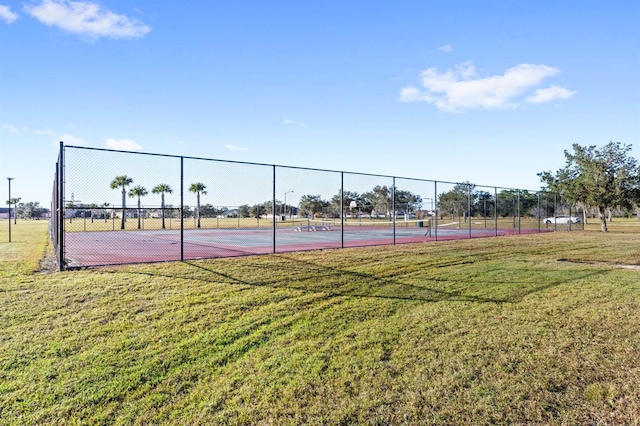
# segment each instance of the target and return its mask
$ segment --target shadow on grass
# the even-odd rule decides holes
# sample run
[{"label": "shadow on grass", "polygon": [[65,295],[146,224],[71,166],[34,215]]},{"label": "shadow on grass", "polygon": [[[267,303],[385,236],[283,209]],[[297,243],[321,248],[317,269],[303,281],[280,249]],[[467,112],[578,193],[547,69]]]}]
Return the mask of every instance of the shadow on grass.
[{"label": "shadow on grass", "polygon": [[[331,297],[354,297],[387,299],[422,302],[435,302],[448,301],[486,303],[517,303],[529,295],[578,280],[585,280],[606,273],[606,271],[586,271],[579,273],[572,271],[561,277],[552,276],[544,271],[535,278],[542,283],[535,284],[525,279],[499,282],[474,279],[469,283],[461,279],[441,277],[436,279],[416,277],[413,273],[402,276],[402,271],[396,276],[356,271],[343,268],[324,265],[283,255],[277,255],[275,259],[279,262],[273,265],[257,264],[247,264],[257,271],[231,273],[224,270],[217,270],[201,261],[186,261],[182,263],[192,270],[173,274],[149,272],[137,272],[153,276],[159,276],[197,280],[211,283],[222,282],[257,287],[268,287],[301,291],[307,293],[323,293]],[[271,267],[269,274],[259,273],[262,269]],[[277,273],[273,276],[274,268]]]},{"label": "shadow on grass", "polygon": [[[322,265],[312,262],[281,256],[292,262],[297,263],[309,268],[318,268],[326,272],[328,276],[346,276],[357,280],[364,279],[366,288],[346,288],[337,295],[359,297],[374,297],[431,302],[448,301],[461,301],[487,303],[515,303],[520,301],[526,296],[577,280],[588,279],[604,274],[606,271],[589,271],[578,275],[573,270],[569,277],[548,279],[542,284],[533,284],[524,280],[498,283],[491,281],[483,281],[475,280],[469,284],[458,279],[438,278],[437,280],[426,278],[423,285],[417,285],[409,281],[413,278],[408,273],[406,277],[386,277],[375,274],[354,271]],[[502,290],[505,294],[498,297],[486,295],[470,294],[480,292],[491,293],[494,289],[510,286],[510,292]],[[456,267],[473,264],[473,261],[458,261],[445,265],[441,263],[435,267],[441,268],[447,266]],[[464,287],[460,291],[451,287]],[[432,284],[439,284],[438,288]]]},{"label": "shadow on grass", "polygon": [[309,266],[324,269],[324,273],[320,275],[316,273],[302,277],[298,276],[294,278],[280,281],[269,281],[249,282],[209,268],[201,265],[187,262],[190,266],[206,271],[214,276],[223,277],[237,283],[253,286],[281,288],[311,292],[315,293],[322,292],[334,297],[355,297],[378,298],[411,301],[434,302],[447,300],[456,301],[490,302],[499,303],[504,302],[504,300],[479,297],[475,296],[466,296],[457,290],[449,292],[405,283],[396,278],[391,279],[369,274],[322,266],[308,262],[298,261]]}]

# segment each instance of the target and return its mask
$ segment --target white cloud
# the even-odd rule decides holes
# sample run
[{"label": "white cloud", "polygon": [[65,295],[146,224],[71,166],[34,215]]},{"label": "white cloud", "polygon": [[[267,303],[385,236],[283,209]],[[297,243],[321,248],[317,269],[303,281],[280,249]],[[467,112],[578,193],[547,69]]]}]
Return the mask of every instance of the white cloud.
[{"label": "white cloud", "polygon": [[534,95],[530,96],[526,98],[526,102],[537,104],[551,101],[557,99],[567,99],[578,93],[567,89],[553,85],[548,88],[544,89],[537,89]]},{"label": "white cloud", "polygon": [[129,38],[142,37],[151,30],[149,26],[135,19],[131,19],[124,15],[119,15],[103,8],[98,4],[87,1],[55,0],[42,0],[40,4],[25,7],[26,12],[45,24],[58,27],[69,32],[88,36],[92,38],[106,37],[115,38]]},{"label": "white cloud", "polygon": [[41,136],[42,135],[46,135],[51,136],[55,133],[49,129],[42,130],[36,129],[32,129],[26,126],[20,127],[10,124],[5,124],[1,126],[3,130],[6,130],[14,134],[19,135],[32,134]]},{"label": "white cloud", "polygon": [[448,44],[441,46],[437,48],[437,50],[445,52],[450,52],[454,50],[452,46]]},{"label": "white cloud", "polygon": [[283,124],[288,125],[296,125],[304,127],[303,126],[305,125],[301,122],[289,119],[283,119]]},{"label": "white cloud", "polygon": [[2,127],[3,130],[6,130],[14,134],[23,134],[29,131],[28,127],[21,127],[21,128],[11,124],[4,124]]},{"label": "white cloud", "polygon": [[65,145],[83,146],[87,146],[88,144],[86,141],[78,137],[74,136],[70,134],[63,134],[57,139],[53,141],[54,145],[58,146],[60,141],[64,142]]},{"label": "white cloud", "polygon": [[244,147],[239,147],[232,144],[226,144],[225,147],[227,150],[234,151],[248,151],[249,149],[250,148]]},{"label": "white cloud", "polygon": [[[520,64],[506,70],[504,74],[485,77],[479,77],[472,62],[466,62],[458,65],[453,69],[442,73],[436,68],[429,68],[421,73],[422,85],[425,90],[410,86],[401,90],[399,100],[403,102],[423,101],[434,104],[438,109],[448,112],[456,112],[469,109],[497,109],[516,108],[522,100],[521,96],[526,92],[541,83],[544,79],[559,73],[559,69],[545,65],[527,64]],[[540,102],[558,98],[561,96],[551,97],[544,91],[540,97]]]},{"label": "white cloud", "polygon": [[18,15],[10,10],[10,7],[5,5],[0,5],[0,20],[2,20],[7,24],[11,24],[16,20],[18,19]]},{"label": "white cloud", "polygon": [[406,87],[401,90],[400,96],[399,100],[403,102],[411,102],[415,101],[426,100],[425,95],[421,94],[419,89],[415,87]]},{"label": "white cloud", "polygon": [[107,138],[105,140],[107,148],[119,150],[134,151],[141,150],[142,146],[131,139],[121,139]]}]

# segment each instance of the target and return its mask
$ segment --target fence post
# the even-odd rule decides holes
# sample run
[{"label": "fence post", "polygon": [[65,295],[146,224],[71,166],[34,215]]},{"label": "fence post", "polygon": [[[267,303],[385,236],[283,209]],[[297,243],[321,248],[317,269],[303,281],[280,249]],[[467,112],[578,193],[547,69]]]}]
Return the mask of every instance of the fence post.
[{"label": "fence post", "polygon": [[486,196],[484,196],[483,204],[484,203],[483,210],[484,226],[485,231],[487,227],[487,219],[486,202]]},{"label": "fence post", "polygon": [[273,223],[272,230],[273,235],[272,250],[273,253],[276,253],[276,165],[273,165],[273,178],[272,209],[272,219]]},{"label": "fence post", "polygon": [[434,234],[435,238],[435,241],[438,241],[438,217],[439,213],[438,202],[437,185],[437,181],[434,181],[434,206],[435,226]]},{"label": "fence post", "polygon": [[[548,192],[545,192],[545,214],[544,216],[545,218],[549,216],[549,205]],[[548,225],[545,224],[545,229],[548,230]]]},{"label": "fence post", "polygon": [[341,197],[340,203],[341,215],[341,248],[344,248],[344,230],[345,226],[344,209],[344,172],[341,171],[341,191],[340,189]]},{"label": "fence post", "polygon": [[56,163],[53,186],[52,191],[52,197],[50,215],[49,222],[50,236],[52,239],[56,256],[56,262],[58,262],[59,256],[59,251],[58,253],[59,245],[58,222],[58,184],[59,178],[58,174],[59,168],[59,162]]},{"label": "fence post", "polygon": [[180,261],[184,261],[184,157],[181,156],[180,159]]},{"label": "fence post", "polygon": [[468,188],[468,198],[467,219],[468,221],[469,239],[473,238],[472,237],[472,231],[471,226],[472,228],[471,211],[471,186],[469,183]]},{"label": "fence post", "polygon": [[65,230],[64,217],[65,215],[64,198],[65,168],[64,161],[64,142],[60,141],[58,180],[58,235],[59,239],[58,244],[58,266],[59,270],[64,270],[66,266],[64,257],[65,255],[65,250],[64,246],[65,242],[65,236],[64,234]]},{"label": "fence post", "polygon": [[494,224],[495,222],[494,228],[495,236],[498,236],[498,208],[497,203],[498,205],[497,191],[497,187],[494,187]]},{"label": "fence post", "polygon": [[554,221],[553,219],[554,225],[554,232],[558,231],[557,230],[557,220],[555,219],[557,215],[557,193],[554,193],[554,214],[553,212]]},{"label": "fence post", "polygon": [[517,206],[518,224],[518,234],[522,233],[521,232],[521,219],[520,204],[521,206],[520,197],[520,191],[518,188],[517,193],[517,201],[518,205]]},{"label": "fence post", "polygon": [[541,208],[541,203],[540,192],[537,193],[538,198],[537,200],[538,206],[537,210],[538,222],[538,233],[541,233],[541,224],[540,226],[541,220],[540,210]]},{"label": "fence post", "polygon": [[392,211],[393,233],[393,245],[397,244],[396,243],[396,207],[395,203],[396,187],[396,178],[394,175],[392,183]]},{"label": "fence post", "polygon": [[573,230],[572,229],[572,221],[571,216],[572,218],[572,214],[571,203],[569,206],[569,221],[568,219],[569,225],[569,231]]},{"label": "fence post", "polygon": [[58,162],[56,162],[52,192],[52,196],[50,204],[49,231],[49,235],[52,240],[53,245],[57,256],[57,246],[58,242],[57,231],[57,214],[54,212],[57,212],[57,194],[58,166]]}]

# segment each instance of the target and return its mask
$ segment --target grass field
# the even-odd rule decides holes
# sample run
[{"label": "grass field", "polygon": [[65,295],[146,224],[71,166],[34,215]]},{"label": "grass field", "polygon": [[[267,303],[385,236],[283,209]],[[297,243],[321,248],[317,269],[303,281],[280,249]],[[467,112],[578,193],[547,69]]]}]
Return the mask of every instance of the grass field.
[{"label": "grass field", "polygon": [[46,222],[19,222],[12,230],[13,243],[7,243],[6,220],[0,222],[0,424],[547,424],[612,425],[640,423],[640,269],[640,221],[614,221],[608,234],[590,231],[599,224],[587,225],[586,231],[416,244],[106,268],[49,274],[37,273],[47,245]]}]

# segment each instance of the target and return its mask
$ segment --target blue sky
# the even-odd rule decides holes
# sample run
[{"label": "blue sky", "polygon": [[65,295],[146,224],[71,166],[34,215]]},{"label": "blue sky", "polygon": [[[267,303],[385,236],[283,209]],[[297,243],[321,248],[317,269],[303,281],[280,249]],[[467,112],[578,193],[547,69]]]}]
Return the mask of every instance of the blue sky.
[{"label": "blue sky", "polygon": [[[13,176],[12,195],[48,206],[59,140],[76,145],[383,174],[536,190],[540,185],[536,172],[559,169],[564,163],[563,151],[575,143],[601,146],[612,140],[634,145],[633,156],[640,157],[640,1],[189,1],[124,0],[82,1],[54,0],[0,0],[0,168],[3,177]],[[0,185],[1,199],[6,200],[6,182]]]}]

